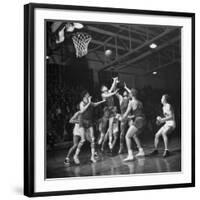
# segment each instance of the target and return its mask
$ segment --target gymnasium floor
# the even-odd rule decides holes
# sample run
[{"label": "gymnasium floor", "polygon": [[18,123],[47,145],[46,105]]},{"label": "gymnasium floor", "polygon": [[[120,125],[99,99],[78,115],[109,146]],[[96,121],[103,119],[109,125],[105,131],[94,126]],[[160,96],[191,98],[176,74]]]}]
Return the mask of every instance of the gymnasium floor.
[{"label": "gymnasium floor", "polygon": [[[180,140],[177,136],[170,141],[170,145],[171,154],[169,157],[165,158],[162,157],[163,149],[163,144],[161,140],[160,144],[160,154],[156,156],[151,156],[149,155],[153,148],[153,143],[149,144],[149,142],[145,142],[143,146],[145,151],[146,156],[144,157],[138,158],[131,162],[123,162],[123,160],[127,155],[127,153],[121,154],[122,155],[115,154],[111,156],[109,153],[99,154],[98,163],[89,163],[90,155],[90,148],[88,144],[83,148],[85,149],[80,155],[81,166],[72,165],[67,167],[63,164],[68,148],[59,150],[49,151],[47,154],[47,178],[58,178],[69,177],[92,176],[109,175],[132,174],[154,173],[171,172],[177,172],[181,171],[181,145]],[[136,150],[134,152],[136,155]]]}]

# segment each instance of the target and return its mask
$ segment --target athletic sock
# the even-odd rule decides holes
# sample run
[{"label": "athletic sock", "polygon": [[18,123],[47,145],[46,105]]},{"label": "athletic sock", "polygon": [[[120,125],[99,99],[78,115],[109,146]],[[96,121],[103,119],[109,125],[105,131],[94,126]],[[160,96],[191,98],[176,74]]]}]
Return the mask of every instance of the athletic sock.
[{"label": "athletic sock", "polygon": [[128,150],[128,157],[133,157],[133,153],[132,150]]},{"label": "athletic sock", "polygon": [[141,152],[142,151],[143,153],[143,148],[139,148],[139,152]]},{"label": "athletic sock", "polygon": [[77,148],[75,153],[74,156],[77,157],[79,155],[80,151],[81,150]]}]

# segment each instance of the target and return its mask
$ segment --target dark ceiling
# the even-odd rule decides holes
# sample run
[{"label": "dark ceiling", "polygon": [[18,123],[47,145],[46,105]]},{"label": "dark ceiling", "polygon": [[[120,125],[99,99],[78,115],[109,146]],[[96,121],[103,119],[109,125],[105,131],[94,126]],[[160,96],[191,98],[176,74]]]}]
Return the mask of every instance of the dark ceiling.
[{"label": "dark ceiling", "polygon": [[[87,59],[92,61],[101,62],[102,66],[101,70],[130,71],[130,68],[141,69],[146,73],[161,67],[178,62],[180,63],[181,53],[181,27],[154,25],[128,24],[105,23],[81,22],[84,26],[84,28],[77,31],[86,32],[92,36],[92,40],[89,44],[88,49]],[[60,30],[64,27],[67,22],[55,21],[57,22],[49,22],[47,27],[48,33],[49,38],[51,38],[48,42],[53,38],[57,37]],[[105,57],[104,53],[106,49],[112,50],[112,55],[109,59]],[[153,43],[157,44],[157,48],[151,50],[150,45]],[[57,51],[53,51],[52,45],[47,45],[52,54]]]}]

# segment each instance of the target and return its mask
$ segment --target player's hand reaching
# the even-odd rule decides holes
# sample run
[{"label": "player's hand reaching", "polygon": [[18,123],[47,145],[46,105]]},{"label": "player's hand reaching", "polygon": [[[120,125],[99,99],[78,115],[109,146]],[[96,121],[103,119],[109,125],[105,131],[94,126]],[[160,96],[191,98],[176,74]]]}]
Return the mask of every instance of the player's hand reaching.
[{"label": "player's hand reaching", "polygon": [[88,98],[88,102],[91,103],[92,96],[89,96]]},{"label": "player's hand reaching", "polygon": [[113,77],[113,81],[116,83],[119,83],[120,82],[118,78],[119,77]]},{"label": "player's hand reaching", "polygon": [[118,93],[119,89],[118,87],[114,92],[116,95]]}]

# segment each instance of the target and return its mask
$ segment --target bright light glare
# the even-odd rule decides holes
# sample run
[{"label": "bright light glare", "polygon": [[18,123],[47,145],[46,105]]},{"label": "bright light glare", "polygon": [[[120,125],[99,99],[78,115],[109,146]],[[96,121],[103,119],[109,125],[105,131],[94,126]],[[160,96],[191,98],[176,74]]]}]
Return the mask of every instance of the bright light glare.
[{"label": "bright light glare", "polygon": [[157,46],[155,43],[152,43],[150,46],[150,48],[154,49],[158,47]]}]

